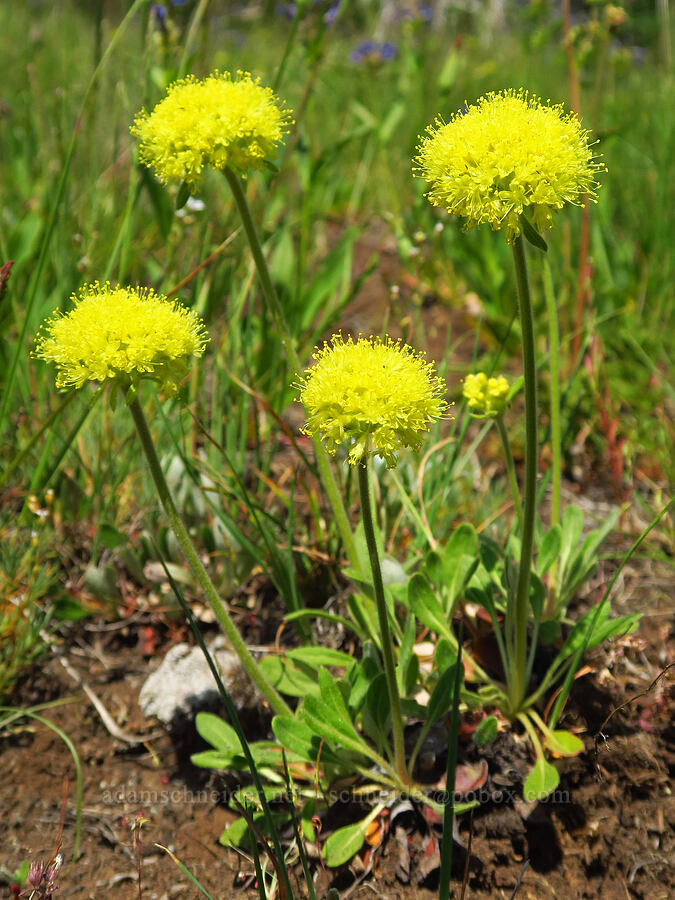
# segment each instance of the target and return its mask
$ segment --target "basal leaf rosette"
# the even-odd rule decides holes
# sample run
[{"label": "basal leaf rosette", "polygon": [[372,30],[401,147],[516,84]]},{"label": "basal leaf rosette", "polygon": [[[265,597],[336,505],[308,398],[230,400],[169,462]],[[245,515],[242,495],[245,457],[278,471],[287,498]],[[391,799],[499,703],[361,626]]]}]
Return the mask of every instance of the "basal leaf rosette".
[{"label": "basal leaf rosette", "polygon": [[467,402],[472,415],[476,418],[493,418],[503,414],[509,400],[510,384],[504,376],[488,376],[483,372],[467,375],[464,381],[462,393]]},{"label": "basal leaf rosette", "polygon": [[388,338],[384,342],[376,337],[359,337],[356,342],[337,333],[314,354],[315,365],[305,371],[305,377],[296,385],[300,390],[300,399],[306,410],[307,422],[303,432],[311,436],[317,435],[324,441],[328,451],[333,454],[345,443],[349,445],[349,464],[356,465],[372,454],[380,454],[390,468],[396,466],[398,450],[407,447],[418,450],[430,423],[442,417],[448,407],[444,399],[445,385],[443,379],[435,375],[434,365],[409,346]]},{"label": "basal leaf rosette", "polygon": [[56,387],[61,390],[83,387],[86,381],[115,382],[126,388],[145,377],[156,381],[165,394],[175,394],[180,382],[187,372],[190,360],[202,354],[208,338],[200,318],[178,302],[157,294],[152,289],[123,287],[94,283],[82,287],[79,293],[72,296],[74,308],[65,314],[57,313],[44,323],[36,341],[34,356],[57,366]]},{"label": "basal leaf rosette", "polygon": [[520,214],[525,214],[539,232],[552,228],[554,213],[567,203],[582,205],[585,196],[593,197],[597,187],[596,174],[603,167],[594,156],[589,141],[589,132],[583,129],[576,114],[564,112],[562,105],[548,105],[523,90],[487,94],[453,115],[447,123],[439,116],[421,137],[414,162],[414,174],[423,177],[429,185],[427,196],[431,203],[465,220],[466,228],[486,223],[494,230],[504,229],[507,241],[512,242],[521,234]]},{"label": "basal leaf rosette", "polygon": [[270,88],[263,86],[248,73],[239,71],[234,77],[228,72],[216,72],[201,80],[191,76],[171,84],[166,95],[149,114],[144,110],[138,114],[130,131],[139,141],[139,160],[154,171],[163,183],[185,181],[192,190],[199,186],[204,168],[222,170],[227,166],[241,174],[252,168],[258,169],[274,156],[292,120],[291,114]]}]

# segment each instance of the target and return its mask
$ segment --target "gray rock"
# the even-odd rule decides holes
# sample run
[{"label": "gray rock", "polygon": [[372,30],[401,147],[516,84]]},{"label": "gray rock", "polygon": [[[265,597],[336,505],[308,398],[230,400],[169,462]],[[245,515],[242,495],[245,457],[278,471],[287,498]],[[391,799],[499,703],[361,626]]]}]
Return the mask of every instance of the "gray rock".
[{"label": "gray rock", "polygon": [[[220,701],[217,685],[201,649],[181,642],[170,649],[157,669],[148,676],[140,691],[139,704],[145,716],[156,718],[168,728],[175,728],[182,722],[193,719],[198,711],[218,708]],[[240,710],[260,703],[260,697],[241,666],[238,657],[227,646],[225,639],[218,635],[209,646],[209,650],[218,666],[222,681],[235,707]]]}]

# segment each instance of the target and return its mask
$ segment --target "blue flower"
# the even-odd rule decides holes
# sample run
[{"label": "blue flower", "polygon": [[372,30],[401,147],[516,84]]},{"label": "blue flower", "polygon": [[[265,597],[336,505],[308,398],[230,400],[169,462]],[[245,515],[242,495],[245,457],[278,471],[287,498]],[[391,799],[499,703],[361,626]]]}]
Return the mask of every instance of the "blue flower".
[{"label": "blue flower", "polygon": [[161,29],[165,30],[166,25],[167,11],[165,4],[157,3],[151,4],[151,11],[154,15],[157,22]]},{"label": "blue flower", "polygon": [[375,63],[387,62],[393,60],[397,54],[397,48],[395,44],[388,42],[380,43],[370,40],[364,40],[350,53],[350,61],[354,63],[366,62]]}]

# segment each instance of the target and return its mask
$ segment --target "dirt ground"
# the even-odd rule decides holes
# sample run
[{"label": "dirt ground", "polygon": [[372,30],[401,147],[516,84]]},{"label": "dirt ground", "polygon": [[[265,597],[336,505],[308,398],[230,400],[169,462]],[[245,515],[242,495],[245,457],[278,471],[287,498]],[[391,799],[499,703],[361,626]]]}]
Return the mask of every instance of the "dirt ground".
[{"label": "dirt ground", "polygon": [[[220,777],[190,766],[189,754],[202,747],[191,727],[172,737],[142,716],[136,700],[146,673],[158,665],[167,646],[155,648],[151,659],[143,654],[147,627],[142,620],[118,628],[91,622],[77,628],[59,652],[104,705],[116,726],[138,743],[117,740],[56,654],[24,679],[11,703],[23,707],[51,701],[59,703],[42,713],[69,736],[81,759],[84,783],[82,837],[78,860],[70,867],[75,835],[74,766],[66,744],[44,724],[24,719],[3,735],[0,744],[0,808],[4,832],[0,852],[0,868],[14,872],[24,859],[50,858],[59,830],[66,780],[70,784],[62,836],[63,866],[58,896],[78,898],[138,897],[138,857],[132,827],[140,813],[147,821],[140,830],[142,898],[189,898],[201,896],[156,842],[174,853],[216,898],[251,897],[252,864],[217,842],[232,815],[223,804]],[[590,659],[592,671],[578,681],[565,725],[581,732],[587,749],[581,757],[560,761],[561,785],[555,801],[529,810],[509,795],[518,791],[528,762],[526,746],[506,734],[484,753],[490,774],[484,789],[493,796],[476,809],[471,826],[467,815],[460,820],[460,837],[465,847],[471,830],[467,898],[509,898],[522,875],[518,898],[638,898],[662,900],[675,896],[675,805],[670,788],[675,760],[675,732],[668,703],[671,684],[666,675],[647,693],[617,713],[605,727],[596,757],[593,737],[613,708],[646,689],[673,655],[673,626],[667,605],[668,571],[649,578],[649,593],[639,591],[646,573],[624,582],[620,613],[646,600],[641,630]],[[340,897],[433,900],[436,842],[423,818],[413,814],[368,857],[329,875],[317,866],[317,894],[322,898],[331,884],[338,887]],[[461,885],[467,851],[456,844],[455,874]],[[402,839],[409,855],[409,875],[401,867]],[[253,728],[264,730],[265,720],[253,715]],[[461,757],[469,761],[472,745],[462,745]],[[0,896],[14,897],[7,884]]]}]

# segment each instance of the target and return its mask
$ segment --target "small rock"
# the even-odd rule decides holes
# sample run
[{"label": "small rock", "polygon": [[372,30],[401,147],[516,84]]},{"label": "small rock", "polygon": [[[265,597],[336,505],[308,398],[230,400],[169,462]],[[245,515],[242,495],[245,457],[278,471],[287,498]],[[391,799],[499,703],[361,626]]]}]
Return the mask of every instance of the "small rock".
[{"label": "small rock", "polygon": [[[139,705],[145,716],[156,718],[168,728],[175,728],[186,719],[193,719],[197,712],[206,709],[216,709],[220,702],[219,691],[202,650],[181,642],[170,649],[157,669],[149,675],[142,687],[139,697]],[[217,636],[211,644],[209,650],[218,667],[223,684],[237,711],[260,703],[260,697],[244,671],[236,654],[227,649],[227,644],[223,636]]]}]

